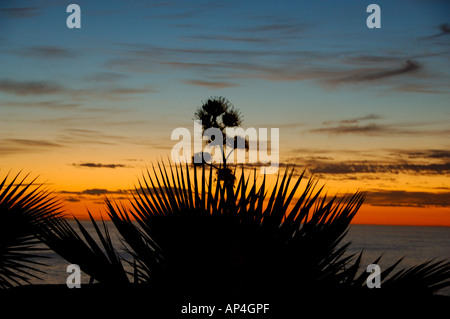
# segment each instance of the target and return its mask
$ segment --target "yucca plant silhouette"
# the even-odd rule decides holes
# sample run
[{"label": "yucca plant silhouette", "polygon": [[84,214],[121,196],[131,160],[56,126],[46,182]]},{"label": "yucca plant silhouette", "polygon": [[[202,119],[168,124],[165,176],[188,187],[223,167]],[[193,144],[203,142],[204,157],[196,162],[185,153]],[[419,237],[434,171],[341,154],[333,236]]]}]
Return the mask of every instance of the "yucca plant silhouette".
[{"label": "yucca plant silhouette", "polygon": [[21,177],[19,173],[8,182],[9,173],[4,177],[0,184],[0,288],[7,288],[25,283],[29,283],[30,277],[38,278],[42,270],[43,263],[38,261],[37,258],[43,258],[38,254],[46,248],[38,245],[40,242],[36,236],[41,225],[45,221],[49,221],[60,218],[62,212],[60,203],[52,193],[45,189],[42,184],[35,184],[36,179],[29,180],[27,176]]},{"label": "yucca plant silhouette", "polygon": [[[243,121],[243,117],[239,110],[235,108],[229,100],[223,97],[209,97],[195,112],[194,119],[201,122],[203,134],[208,138],[206,144],[212,146],[218,146],[221,153],[220,155],[219,166],[215,166],[218,180],[222,181],[225,185],[225,190],[231,194],[235,181],[235,177],[228,165],[230,156],[233,155],[235,150],[239,148],[244,149],[248,149],[248,141],[244,138],[235,136],[233,137],[227,136],[226,132],[227,128],[240,127]],[[209,161],[211,154],[204,152],[194,154],[194,163],[204,163]],[[216,134],[220,132],[221,140]],[[213,166],[211,162],[210,166]]]}]

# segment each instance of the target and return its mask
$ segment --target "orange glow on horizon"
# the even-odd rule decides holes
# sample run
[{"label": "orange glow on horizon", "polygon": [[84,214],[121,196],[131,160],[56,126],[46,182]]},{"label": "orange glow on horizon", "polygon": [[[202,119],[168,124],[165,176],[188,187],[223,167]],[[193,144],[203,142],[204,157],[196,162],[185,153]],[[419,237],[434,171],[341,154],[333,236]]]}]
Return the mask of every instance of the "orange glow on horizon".
[{"label": "orange glow on horizon", "polygon": [[450,208],[446,207],[403,207],[381,206],[363,205],[353,219],[352,224],[390,225],[400,225],[423,226],[445,226],[450,227]]},{"label": "orange glow on horizon", "polygon": [[[158,162],[139,163],[136,167],[117,169],[103,169],[81,168],[72,165],[68,165],[60,170],[52,170],[49,165],[45,171],[43,161],[37,161],[44,172],[38,180],[40,182],[48,183],[48,188],[53,189],[63,203],[65,216],[69,219],[75,217],[82,220],[89,219],[88,211],[97,219],[109,219],[105,202],[105,196],[112,200],[120,201],[126,206],[130,206],[129,199],[132,198],[131,193],[148,168],[152,177],[153,175],[152,164],[157,165]],[[387,198],[382,191],[402,191],[420,194],[421,188],[401,188],[397,185],[391,185],[378,193],[370,193],[366,200],[354,218],[351,224],[388,225],[443,226],[450,227],[450,207],[445,207],[445,200],[441,206],[421,205],[420,195],[415,203],[415,197],[405,198],[396,197],[396,193]],[[314,193],[324,186],[323,193],[330,200],[335,193],[339,196],[353,193],[357,190],[371,190],[376,189],[377,185],[357,179],[348,181],[334,180],[328,176],[320,176]],[[266,191],[269,197],[276,183],[277,175],[266,175]],[[437,189],[445,182],[445,177],[421,177]],[[309,178],[308,174],[301,183],[291,204],[295,203],[295,199],[304,189]],[[410,185],[409,180],[404,176],[397,176],[402,181],[401,185]],[[264,175],[257,173],[257,186],[261,185]],[[253,170],[249,170],[245,175],[252,183],[253,175]],[[294,175],[289,188],[292,189],[298,175]],[[286,168],[280,168],[280,179],[283,175]],[[238,170],[236,179],[240,179],[240,171]],[[297,174],[301,173],[302,169],[296,169]],[[156,166],[157,175],[160,175]],[[428,194],[439,195],[431,192]]]},{"label": "orange glow on horizon", "polygon": [[[375,206],[367,204],[363,204],[353,219],[352,224],[383,225],[433,226],[443,226],[450,227],[450,208],[444,207],[406,207],[384,206]],[[71,203],[65,205],[67,219],[74,217],[81,220],[89,219],[88,211],[98,220],[102,219],[109,220],[106,206],[104,203],[104,197],[99,196],[97,200]],[[121,200],[125,206],[129,206],[128,199]]]}]

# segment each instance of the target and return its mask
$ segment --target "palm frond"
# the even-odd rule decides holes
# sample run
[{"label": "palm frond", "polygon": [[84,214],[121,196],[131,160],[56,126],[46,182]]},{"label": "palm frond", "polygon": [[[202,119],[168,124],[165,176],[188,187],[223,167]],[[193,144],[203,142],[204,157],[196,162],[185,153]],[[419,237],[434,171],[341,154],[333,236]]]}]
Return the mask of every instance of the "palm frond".
[{"label": "palm frond", "polygon": [[62,216],[62,206],[55,196],[49,191],[43,188],[43,184],[35,184],[36,178],[32,180],[28,180],[28,175],[21,177],[21,173],[19,173],[8,182],[9,174],[4,177],[0,184],[0,288],[5,288],[30,282],[30,278],[39,278],[38,274],[43,272],[36,267],[44,264],[35,260],[38,258],[44,258],[38,254],[46,248],[37,245],[40,243],[36,236],[36,234],[42,222],[46,220],[57,219]]},{"label": "palm frond", "polygon": [[[316,190],[317,180],[308,180],[302,192],[300,188],[306,172],[297,177],[293,168],[289,168],[278,177],[273,188],[267,189],[266,177],[258,185],[256,173],[245,175],[244,168],[232,193],[224,190],[229,186],[218,178],[214,179],[213,167],[201,164],[192,170],[187,166],[158,165],[147,171],[138,184],[129,209],[107,201],[109,214],[137,262],[142,281],[149,282],[153,279],[165,277],[162,281],[183,282],[187,285],[186,278],[213,278],[220,274],[223,280],[257,281],[276,283],[279,273],[288,270],[292,279],[299,283],[308,280],[328,280],[341,271],[351,258],[341,258],[348,244],[336,249],[344,237],[351,220],[363,201],[363,192],[338,201],[334,198],[328,201],[325,196],[321,197],[322,188]],[[136,219],[137,226],[132,224],[131,219]]]},{"label": "palm frond", "polygon": [[[107,201],[109,215],[122,236],[129,252],[135,259],[137,282],[151,283],[157,286],[196,287],[201,290],[219,286],[222,292],[252,287],[253,291],[283,291],[286,285],[309,288],[314,286],[360,288],[365,287],[366,272],[360,273],[362,252],[358,255],[345,253],[351,243],[344,240],[351,221],[363,203],[364,193],[359,191],[351,195],[330,198],[324,194],[316,179],[311,178],[305,182],[305,171],[298,175],[292,167],[279,174],[273,186],[269,187],[265,176],[260,180],[254,171],[248,175],[243,167],[239,176],[235,170],[236,182],[230,193],[227,183],[214,175],[213,167],[204,164],[193,167],[158,163],[146,172],[139,181],[129,207]],[[383,287],[397,287],[412,284],[417,288],[434,292],[449,285],[449,264],[444,262],[421,265],[392,274],[401,260],[382,271]]]},{"label": "palm frond", "polygon": [[406,294],[416,293],[427,294],[429,295],[434,293],[443,288],[450,286],[450,262],[443,260],[430,260],[415,266],[397,271],[396,273],[391,276],[386,278],[382,283],[383,288]]},{"label": "palm frond", "polygon": [[39,230],[40,239],[49,247],[59,255],[71,263],[79,265],[82,271],[86,273],[101,283],[119,285],[128,283],[129,281],[121,260],[114,247],[106,224],[102,220],[103,228],[103,232],[99,227],[90,212],[88,212],[93,226],[99,242],[96,241],[85,227],[75,218],[80,234],[64,219],[44,220]]}]

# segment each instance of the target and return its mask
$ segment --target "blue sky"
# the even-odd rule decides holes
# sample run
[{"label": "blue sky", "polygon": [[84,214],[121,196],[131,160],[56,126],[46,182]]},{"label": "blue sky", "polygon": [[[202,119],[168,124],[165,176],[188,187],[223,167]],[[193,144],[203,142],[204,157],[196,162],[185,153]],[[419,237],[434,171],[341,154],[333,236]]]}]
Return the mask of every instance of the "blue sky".
[{"label": "blue sky", "polygon": [[[45,0],[40,1],[1,1],[0,6],[0,153],[4,167],[37,171],[59,182],[57,172],[68,170],[77,175],[92,174],[73,165],[79,163],[116,163],[129,175],[132,167],[137,171],[159,156],[167,157],[174,142],[170,140],[170,131],[179,126],[191,128],[194,111],[208,96],[226,96],[244,114],[244,127],[280,127],[281,161],[306,165],[327,178],[348,181],[358,179],[371,187],[398,188],[409,182],[408,189],[433,191],[432,187],[448,186],[450,151],[449,137],[450,49],[450,5],[448,1],[113,1],[73,1],[81,7],[81,29],[67,29],[66,24],[68,1]],[[368,29],[366,8],[371,2],[381,6],[381,29]],[[368,182],[375,172],[388,174],[389,168],[397,167],[402,177],[392,184]],[[353,172],[339,170],[345,163],[353,165]],[[412,182],[418,174],[425,175],[424,180]],[[63,185],[72,189],[82,181]],[[86,188],[101,187],[93,181]],[[434,172],[430,165],[440,165]]]}]

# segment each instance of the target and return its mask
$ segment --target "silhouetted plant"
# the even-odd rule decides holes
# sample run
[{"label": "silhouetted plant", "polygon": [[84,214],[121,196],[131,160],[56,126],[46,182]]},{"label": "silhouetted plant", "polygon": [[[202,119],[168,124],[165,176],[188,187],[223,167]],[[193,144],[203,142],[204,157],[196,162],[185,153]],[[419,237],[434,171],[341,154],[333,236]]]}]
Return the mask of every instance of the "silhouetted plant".
[{"label": "silhouetted plant", "polygon": [[[311,289],[363,288],[368,274],[359,270],[362,253],[358,256],[345,254],[350,242],[343,241],[347,232],[349,224],[363,202],[364,195],[361,191],[345,197],[328,199],[323,193],[323,187],[318,188],[316,179],[309,179],[302,189],[300,185],[304,178],[305,171],[297,177],[293,168],[278,176],[273,188],[267,188],[265,175],[258,184],[256,173],[246,175],[243,168],[234,192],[226,195],[225,186],[218,180],[213,179],[213,167],[202,165],[200,170],[187,167],[158,164],[145,174],[139,182],[129,208],[107,201],[109,215],[126,242],[138,265],[139,282],[151,283],[155,287],[171,287],[186,294],[205,291],[223,294],[285,291],[290,287],[297,287],[306,293]],[[400,260],[382,272],[384,291],[406,287],[411,291],[432,293],[448,285],[450,264],[441,262],[393,273]]]},{"label": "silhouetted plant", "polygon": [[103,220],[103,233],[90,213],[89,214],[91,222],[94,227],[98,240],[96,240],[76,218],[75,219],[80,232],[75,231],[65,219],[48,220],[44,221],[38,231],[41,240],[56,253],[71,263],[79,265],[82,271],[91,276],[91,281],[96,280],[102,283],[118,285],[125,284],[129,282],[127,275],[122,263],[121,259],[113,246],[109,232]]},{"label": "silhouetted plant", "polygon": [[36,260],[45,248],[37,246],[40,242],[35,236],[40,225],[45,221],[57,219],[61,217],[61,206],[57,199],[47,190],[43,189],[43,185],[39,184],[35,185],[36,179],[27,182],[28,175],[22,178],[19,173],[8,182],[8,175],[0,182],[0,288],[6,288],[25,283],[29,283],[30,278],[38,278],[39,273],[42,273],[42,267],[44,264]]},{"label": "silhouetted plant", "polygon": [[[282,299],[299,295],[308,295],[313,292],[344,289],[359,294],[369,293],[365,283],[368,274],[361,270],[362,251],[358,256],[345,253],[350,244],[344,240],[350,223],[363,202],[364,195],[361,191],[348,196],[327,198],[313,177],[305,181],[305,172],[298,175],[293,168],[288,168],[276,177],[275,185],[268,187],[265,174],[260,180],[255,172],[248,174],[244,168],[238,173],[234,172],[238,182],[232,192],[228,193],[225,184],[214,178],[214,167],[203,164],[196,168],[159,163],[144,174],[127,206],[106,199],[108,214],[121,236],[125,248],[133,259],[127,261],[134,267],[130,274],[126,272],[117,247],[113,246],[109,232],[103,221],[103,232],[91,215],[91,221],[98,237],[97,241],[77,220],[79,232],[75,231],[60,215],[58,203],[45,192],[36,190],[26,192],[31,184],[15,183],[17,176],[0,194],[2,238],[8,239],[1,242],[0,271],[2,287],[10,286],[9,281],[26,280],[30,270],[36,241],[32,233],[36,230],[43,242],[68,261],[80,265],[82,270],[103,284],[130,284],[129,275],[134,276],[134,282],[144,284],[156,290],[164,290],[189,296],[204,292],[218,296],[231,295],[244,296],[257,293]],[[371,290],[379,294],[400,293],[404,295],[430,295],[450,285],[450,263],[445,261],[428,261],[414,267],[394,271],[400,263],[401,259],[382,272],[382,289]],[[27,233],[18,232],[23,226]],[[0,190],[4,188],[6,178],[1,185]],[[17,219],[11,216],[26,216]],[[8,228],[17,230],[8,233]],[[379,263],[380,257],[372,263]]]},{"label": "silhouetted plant", "polygon": [[[223,97],[211,97],[203,103],[201,107],[196,110],[194,119],[201,121],[202,125],[203,134],[207,136],[208,129],[218,129],[222,135],[222,140],[217,140],[213,133],[208,135],[209,139],[205,143],[212,145],[218,145],[221,152],[221,164],[217,167],[217,178],[225,183],[227,191],[232,192],[232,188],[235,181],[233,172],[227,165],[229,157],[233,154],[233,151],[239,147],[248,148],[248,141],[244,140],[238,141],[242,138],[236,136],[232,138],[228,137],[226,133],[226,128],[239,127],[242,123],[243,119],[241,113],[232,105],[230,101]],[[200,163],[209,162],[211,154],[203,153],[194,155],[197,157],[201,157]],[[226,153],[225,148],[228,152],[228,154]],[[194,160],[195,165],[197,161]]]},{"label": "silhouetted plant", "polygon": [[[363,194],[359,192],[339,201],[335,198],[328,201],[320,196],[322,189],[315,191],[316,183],[313,179],[307,182],[303,191],[297,194],[304,173],[294,181],[294,169],[279,177],[268,198],[265,176],[259,186],[256,182],[256,175],[246,177],[243,170],[235,191],[226,196],[225,186],[213,178],[212,168],[201,165],[201,177],[195,168],[192,172],[187,168],[169,166],[169,173],[164,165],[160,165],[140,181],[130,209],[108,202],[109,214],[119,231],[126,225],[128,232],[122,234],[131,248],[135,250],[134,256],[138,261],[142,281],[152,282],[159,280],[161,285],[169,284],[200,288],[202,284],[218,286],[222,289],[226,287],[273,287],[282,283],[276,275],[287,271],[290,275],[290,282],[315,283],[319,281],[339,283],[345,278],[344,269],[352,256],[342,257],[349,243],[338,247],[345,235],[350,222],[363,201]],[[136,220],[140,227],[131,223],[130,215]],[[300,196],[294,203],[295,194]]]}]

